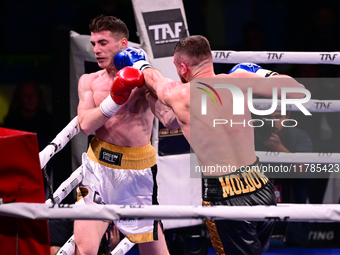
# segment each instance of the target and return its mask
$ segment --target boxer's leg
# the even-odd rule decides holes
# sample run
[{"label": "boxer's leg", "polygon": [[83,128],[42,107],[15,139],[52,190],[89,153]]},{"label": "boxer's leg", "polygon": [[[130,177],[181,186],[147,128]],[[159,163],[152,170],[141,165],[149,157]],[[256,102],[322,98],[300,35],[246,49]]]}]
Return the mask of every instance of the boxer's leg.
[{"label": "boxer's leg", "polygon": [[101,240],[108,227],[109,223],[101,221],[93,221],[87,220],[83,221],[78,219],[74,224],[74,234],[76,246],[76,255],[97,255],[98,251]]},{"label": "boxer's leg", "polygon": [[169,253],[166,243],[162,228],[161,227],[159,223],[158,225],[158,229],[157,231],[158,235],[158,239],[159,240],[150,242],[142,243],[138,244],[139,250],[141,255],[168,255]]}]

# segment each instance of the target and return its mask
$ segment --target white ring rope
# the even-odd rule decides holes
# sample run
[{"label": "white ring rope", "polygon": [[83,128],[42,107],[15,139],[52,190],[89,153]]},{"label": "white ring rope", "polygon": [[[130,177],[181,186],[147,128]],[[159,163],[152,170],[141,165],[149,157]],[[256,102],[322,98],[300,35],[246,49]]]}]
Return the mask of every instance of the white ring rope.
[{"label": "white ring rope", "polygon": [[43,149],[39,154],[41,169],[43,169],[49,160],[58,152],[76,135],[80,132],[80,129],[78,121],[78,115],[71,120],[71,121],[52,141],[52,142]]},{"label": "white ring rope", "polygon": [[[256,154],[259,158],[260,162],[267,163],[276,163],[274,162],[283,163],[295,163],[316,164],[340,164],[340,153],[326,153],[321,152],[317,153],[287,153],[283,152],[263,151],[256,151]],[[327,172],[333,172],[337,173],[340,172],[338,165],[333,165],[334,169]]]},{"label": "white ring rope", "polygon": [[58,249],[57,255],[70,255],[74,253],[75,249],[74,235],[73,234],[59,250]]},{"label": "white ring rope", "polygon": [[254,51],[234,51],[219,50],[215,51],[212,51],[213,59],[213,63],[235,63],[248,62],[270,64],[282,64],[286,63],[299,64],[329,64],[340,65],[340,52],[286,52],[282,51],[278,52]]},{"label": "white ring rope", "polygon": [[[59,204],[70,192],[82,182],[84,175],[83,177],[82,165],[76,169],[70,176],[70,177],[63,182],[53,194],[53,197],[56,204]],[[52,207],[53,203],[50,198],[45,201],[45,204],[51,205]]]},{"label": "white ring rope", "polygon": [[[307,102],[302,104],[309,112],[340,112],[340,100],[316,100],[312,99]],[[255,109],[260,110],[266,110],[271,108],[272,104],[272,99],[253,99],[253,105]],[[300,111],[300,110],[296,105],[288,104],[287,103],[287,108],[286,106],[287,111]],[[281,110],[281,100],[277,100],[278,104],[276,110]]]},{"label": "white ring rope", "polygon": [[31,219],[58,219],[101,220],[152,219],[158,220],[165,219],[219,219],[262,221],[267,220],[319,222],[340,222],[340,205],[336,204],[331,204],[327,205],[323,204],[280,204],[276,206],[264,206],[260,205],[256,206],[239,206],[180,206],[158,205],[129,206],[113,205],[67,205],[51,206],[39,203],[9,203],[0,205],[0,216],[7,216]]},{"label": "white ring rope", "polygon": [[[123,255],[127,253],[135,244],[131,242],[128,238],[125,237],[125,238],[121,240],[117,246],[112,250],[111,255]],[[74,235],[72,235],[68,240],[58,251],[57,255],[60,254],[65,255],[69,255],[73,254],[75,250],[75,246]]]}]

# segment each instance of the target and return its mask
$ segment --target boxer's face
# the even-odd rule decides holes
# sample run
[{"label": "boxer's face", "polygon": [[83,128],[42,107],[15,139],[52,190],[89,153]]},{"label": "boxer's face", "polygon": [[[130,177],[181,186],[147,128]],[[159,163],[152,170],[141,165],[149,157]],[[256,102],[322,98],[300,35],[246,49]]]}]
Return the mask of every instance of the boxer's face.
[{"label": "boxer's face", "polygon": [[127,40],[124,38],[120,40],[109,31],[100,31],[102,32],[95,33],[91,32],[91,37],[90,41],[92,45],[92,49],[95,54],[96,59],[100,68],[106,69],[114,67],[113,60],[114,56],[123,48],[127,46]]}]

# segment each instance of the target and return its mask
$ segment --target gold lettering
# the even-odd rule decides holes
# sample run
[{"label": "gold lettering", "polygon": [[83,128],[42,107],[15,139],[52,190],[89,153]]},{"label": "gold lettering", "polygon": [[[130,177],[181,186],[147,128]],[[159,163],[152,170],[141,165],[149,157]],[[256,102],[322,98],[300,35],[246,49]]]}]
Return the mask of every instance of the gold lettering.
[{"label": "gold lettering", "polygon": [[255,166],[256,169],[253,171],[256,172],[256,173],[261,179],[264,184],[266,184],[268,182],[268,178],[263,174],[262,174],[258,168],[258,165]]},{"label": "gold lettering", "polygon": [[[237,174],[235,175],[231,175],[230,178],[235,194],[239,195],[239,193],[240,195],[242,191],[240,185],[239,175]],[[235,186],[235,180],[236,181],[237,189]]]},{"label": "gold lettering", "polygon": [[[262,184],[258,178],[256,173],[252,170],[254,169],[250,170],[248,174],[249,174],[250,178],[249,180],[251,180],[257,189],[261,188],[262,186]],[[256,182],[255,180],[256,178]]]},{"label": "gold lettering", "polygon": [[[249,173],[244,172],[243,174],[242,172],[242,175],[247,185],[247,189],[243,192],[245,193],[246,192],[251,192],[255,190],[255,186],[254,185],[249,178],[250,178],[248,174]],[[249,181],[248,183],[248,179]]]},{"label": "gold lettering", "polygon": [[222,176],[221,178],[220,176],[219,180],[221,184],[223,192],[223,198],[228,197],[228,195],[233,196],[234,194],[234,193],[230,184],[229,177],[225,177],[225,183]]}]

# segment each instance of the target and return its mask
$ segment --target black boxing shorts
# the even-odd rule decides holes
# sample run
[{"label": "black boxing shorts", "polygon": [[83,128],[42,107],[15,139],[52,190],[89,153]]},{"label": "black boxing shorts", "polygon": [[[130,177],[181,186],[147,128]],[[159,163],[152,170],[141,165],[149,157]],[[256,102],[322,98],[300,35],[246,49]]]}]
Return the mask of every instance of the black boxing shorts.
[{"label": "black boxing shorts", "polygon": [[[276,205],[274,187],[267,177],[261,173],[258,168],[258,158],[254,164],[239,169],[229,174],[207,178],[202,177],[202,182],[203,206],[210,206],[219,205],[234,206],[272,205]],[[229,254],[234,255],[240,254],[241,255],[250,254],[254,255],[261,254],[269,249],[269,242],[275,223],[271,221],[258,221],[258,222],[243,220],[245,221],[221,220],[207,220],[206,224],[210,235],[211,241],[217,255]]]}]

